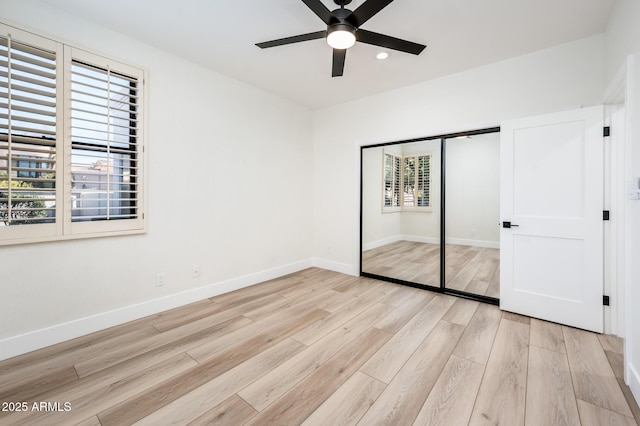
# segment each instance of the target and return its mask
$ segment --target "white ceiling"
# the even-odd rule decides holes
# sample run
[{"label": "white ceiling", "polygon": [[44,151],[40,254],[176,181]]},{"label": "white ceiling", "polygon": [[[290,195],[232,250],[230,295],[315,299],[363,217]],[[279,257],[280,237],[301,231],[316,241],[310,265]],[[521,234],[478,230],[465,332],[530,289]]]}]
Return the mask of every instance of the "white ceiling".
[{"label": "white ceiling", "polygon": [[[318,108],[360,98],[600,33],[604,31],[614,0],[396,0],[363,25],[361,28],[428,45],[420,56],[387,50],[391,56],[383,62],[374,58],[383,49],[361,43],[348,50],[343,78],[331,78],[331,50],[323,39],[266,49],[257,48],[254,43],[326,29],[324,24],[301,0],[180,0],[112,0],[105,2],[82,0],[40,0],[75,15],[94,21],[224,74],[258,87],[311,108]],[[337,7],[332,0],[321,0],[331,11]],[[365,0],[354,0],[347,8],[354,10]]]}]

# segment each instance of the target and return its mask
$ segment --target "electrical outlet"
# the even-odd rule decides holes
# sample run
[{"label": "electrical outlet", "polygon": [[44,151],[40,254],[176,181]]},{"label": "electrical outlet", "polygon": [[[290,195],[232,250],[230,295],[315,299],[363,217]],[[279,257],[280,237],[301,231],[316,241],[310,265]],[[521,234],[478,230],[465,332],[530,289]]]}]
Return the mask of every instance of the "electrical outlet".
[{"label": "electrical outlet", "polygon": [[161,273],[157,273],[156,276],[155,283],[156,287],[160,287],[165,285],[165,273],[163,272],[159,272]]},{"label": "electrical outlet", "polygon": [[201,273],[201,269],[200,266],[194,266],[192,270],[192,278],[197,278],[199,277]]}]

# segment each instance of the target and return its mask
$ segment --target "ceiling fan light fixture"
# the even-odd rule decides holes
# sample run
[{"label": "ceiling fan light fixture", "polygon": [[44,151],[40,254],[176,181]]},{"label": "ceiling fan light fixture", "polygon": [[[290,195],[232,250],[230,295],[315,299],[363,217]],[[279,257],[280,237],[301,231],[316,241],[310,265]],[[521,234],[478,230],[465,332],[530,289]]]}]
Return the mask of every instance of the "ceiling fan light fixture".
[{"label": "ceiling fan light fixture", "polygon": [[327,37],[326,39],[329,46],[335,49],[347,49],[351,47],[355,44],[356,40],[355,34],[356,30],[353,26],[346,24],[341,23],[330,26],[327,31]]}]

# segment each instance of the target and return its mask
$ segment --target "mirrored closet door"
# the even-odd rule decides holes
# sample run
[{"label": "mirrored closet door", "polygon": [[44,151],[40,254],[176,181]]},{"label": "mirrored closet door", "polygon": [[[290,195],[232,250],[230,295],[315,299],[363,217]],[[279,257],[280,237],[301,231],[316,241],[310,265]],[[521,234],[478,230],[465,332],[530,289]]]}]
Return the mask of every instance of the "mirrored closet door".
[{"label": "mirrored closet door", "polygon": [[362,147],[361,152],[361,275],[498,304],[499,276],[499,129],[494,128],[442,136]]},{"label": "mirrored closet door", "polygon": [[441,143],[440,139],[387,145],[362,149],[362,258],[361,269],[363,273],[439,289],[441,256],[440,243],[440,193]]},{"label": "mirrored closet door", "polygon": [[445,216],[444,279],[446,289],[499,299],[499,257],[500,219],[499,210],[500,170],[499,133],[485,133],[445,139]]}]

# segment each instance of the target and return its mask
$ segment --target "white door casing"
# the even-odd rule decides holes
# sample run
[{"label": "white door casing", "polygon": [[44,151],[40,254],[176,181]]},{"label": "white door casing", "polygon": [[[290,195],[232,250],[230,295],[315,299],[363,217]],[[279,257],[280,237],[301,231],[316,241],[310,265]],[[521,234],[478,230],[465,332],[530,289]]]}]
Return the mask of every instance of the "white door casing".
[{"label": "white door casing", "polygon": [[[603,107],[599,106],[507,121],[501,124],[501,246],[500,309],[597,332],[603,331]],[[511,228],[504,228],[504,221],[514,224]]]}]

